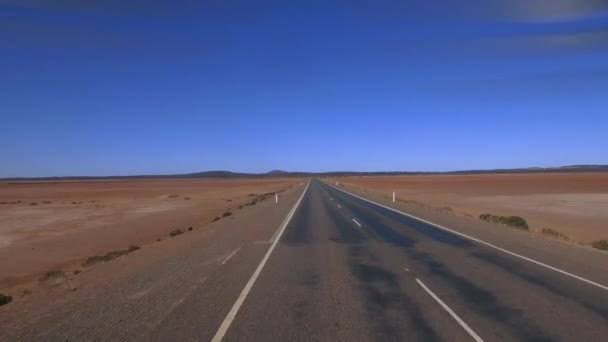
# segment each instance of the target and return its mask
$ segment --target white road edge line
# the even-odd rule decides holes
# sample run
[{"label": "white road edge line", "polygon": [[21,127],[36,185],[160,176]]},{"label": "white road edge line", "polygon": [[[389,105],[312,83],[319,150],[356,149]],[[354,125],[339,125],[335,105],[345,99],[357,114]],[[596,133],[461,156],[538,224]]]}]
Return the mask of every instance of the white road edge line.
[{"label": "white road edge line", "polygon": [[232,252],[225,258],[221,264],[223,265],[227,263],[240,249],[240,247],[236,249]]},{"label": "white road edge line", "polygon": [[410,272],[410,270],[406,267],[404,267],[404,270],[408,272]]},{"label": "white road edge line", "polygon": [[416,277],[416,282],[437,302],[458,322],[461,326],[475,341],[479,342],[483,342],[483,339],[476,334],[462,319],[435,294],[420,280]]},{"label": "white road edge line", "polygon": [[340,208],[342,208],[342,206],[340,204],[336,205]]},{"label": "white road edge line", "polygon": [[410,214],[405,213],[398,210],[375,202],[351,193],[327,183],[324,183],[331,187],[357,198],[384,208],[403,215],[428,224],[440,229],[444,230],[487,246],[508,254],[554,271],[581,281],[599,288],[608,291],[608,286],[604,285],[560,269],[530,258],[510,251],[476,238],[456,231],[442,226],[438,224],[428,221]]},{"label": "white road edge line", "polygon": [[310,184],[310,179],[302,194],[290,211],[279,228],[279,233],[275,239],[262,260],[241,292],[239,296],[228,313],[211,341],[214,342],[220,342],[224,337],[240,308],[261,272],[281,237],[285,229],[295,212],[307,191]]},{"label": "white road edge line", "polygon": [[352,220],[357,226],[362,227],[362,225],[354,218],[352,218]]}]

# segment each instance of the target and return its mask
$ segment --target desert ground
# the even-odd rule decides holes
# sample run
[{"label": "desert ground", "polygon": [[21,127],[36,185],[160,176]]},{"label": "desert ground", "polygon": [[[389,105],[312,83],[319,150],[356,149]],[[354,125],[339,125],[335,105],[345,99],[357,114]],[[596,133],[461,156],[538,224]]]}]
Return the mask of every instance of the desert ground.
[{"label": "desert ground", "polygon": [[266,179],[204,179],[148,180],[76,181],[42,182],[20,182],[0,183],[0,271],[0,293],[30,292],[40,284],[39,279],[51,270],[59,269],[69,272],[79,271],[83,261],[88,257],[126,249],[132,246],[142,246],[166,239],[175,228],[186,232],[190,227],[196,229],[219,217],[230,219],[227,213],[235,211],[252,202],[263,198],[269,200],[275,196],[262,197],[260,195],[284,191],[302,180],[289,178],[270,178]]},{"label": "desert ground", "polygon": [[584,244],[603,239],[608,239],[608,173],[548,173],[502,174],[448,175],[343,177],[331,178],[330,181],[342,183],[345,188],[385,197],[391,197],[394,190],[398,201],[433,207],[447,213],[469,216],[476,218],[483,213],[508,216],[513,215],[522,217],[529,223],[531,232],[541,234],[544,229],[551,229],[563,235],[558,239]]}]

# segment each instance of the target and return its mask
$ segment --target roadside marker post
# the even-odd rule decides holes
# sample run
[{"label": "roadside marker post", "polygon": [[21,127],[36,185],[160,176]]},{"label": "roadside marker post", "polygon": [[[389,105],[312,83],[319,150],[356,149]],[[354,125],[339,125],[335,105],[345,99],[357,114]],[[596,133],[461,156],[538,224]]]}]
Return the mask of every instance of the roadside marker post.
[{"label": "roadside marker post", "polygon": [[395,200],[395,191],[393,191],[392,196],[392,201],[394,204]]},{"label": "roadside marker post", "polygon": [[275,193],[275,203],[279,204],[278,203],[278,193]]}]

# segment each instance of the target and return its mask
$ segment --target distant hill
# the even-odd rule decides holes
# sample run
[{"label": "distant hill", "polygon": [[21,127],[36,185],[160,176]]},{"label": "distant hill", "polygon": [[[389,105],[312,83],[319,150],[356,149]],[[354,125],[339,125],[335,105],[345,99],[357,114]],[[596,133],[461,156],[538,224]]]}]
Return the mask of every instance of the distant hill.
[{"label": "distant hill", "polygon": [[268,172],[265,174],[270,175],[285,175],[290,173],[288,171],[278,170],[273,170]]},{"label": "distant hill", "polygon": [[551,167],[547,168],[537,167],[506,169],[476,170],[470,170],[439,172],[411,171],[394,171],[372,172],[343,171],[323,172],[319,173],[303,172],[294,172],[279,170],[274,170],[264,173],[241,173],[219,170],[183,174],[163,175],[139,175],[117,176],[76,176],[54,177],[46,177],[0,178],[0,181],[62,181],[95,180],[164,179],[216,178],[243,178],[247,177],[254,178],[285,177],[328,177],[351,176],[379,176],[402,175],[428,175],[451,174],[485,174],[508,173],[531,173],[554,172],[608,172],[608,165],[569,165],[571,166]]}]

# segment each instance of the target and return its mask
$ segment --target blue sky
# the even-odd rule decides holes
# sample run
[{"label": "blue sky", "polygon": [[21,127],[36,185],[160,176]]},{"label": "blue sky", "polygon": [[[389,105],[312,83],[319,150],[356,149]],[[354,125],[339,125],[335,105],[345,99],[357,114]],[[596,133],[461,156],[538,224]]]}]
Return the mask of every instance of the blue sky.
[{"label": "blue sky", "polygon": [[249,172],[263,172],[274,169],[310,171],[352,170],[369,171],[408,170],[448,170],[608,163],[608,7],[604,1],[544,0],[474,1],[470,0],[416,1],[94,1],[0,0],[0,177],[78,175],[163,174],[222,169]]}]

